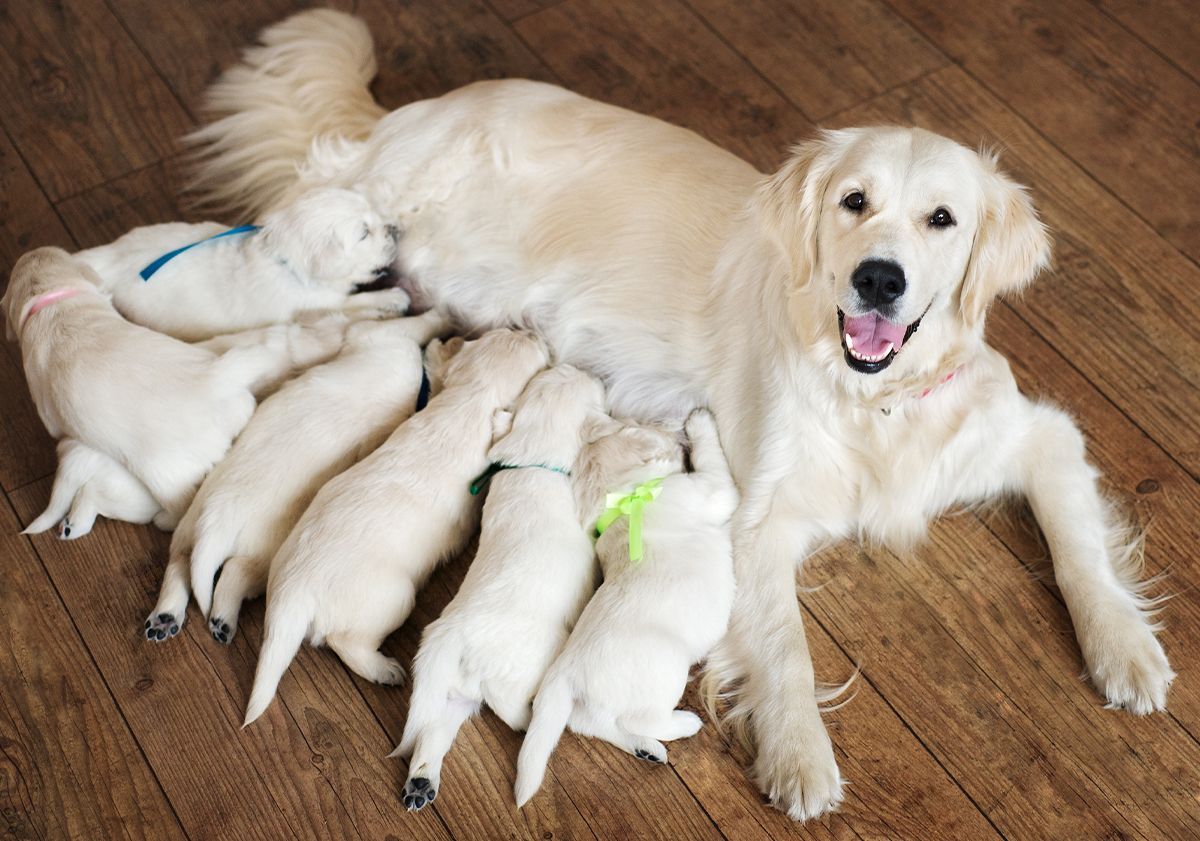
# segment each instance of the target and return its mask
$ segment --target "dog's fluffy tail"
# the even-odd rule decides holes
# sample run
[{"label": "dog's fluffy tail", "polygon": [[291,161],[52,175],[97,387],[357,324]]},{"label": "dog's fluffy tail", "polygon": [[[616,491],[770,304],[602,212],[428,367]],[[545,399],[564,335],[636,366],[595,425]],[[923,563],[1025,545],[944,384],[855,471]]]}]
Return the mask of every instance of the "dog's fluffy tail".
[{"label": "dog's fluffy tail", "polygon": [[194,206],[247,213],[250,219],[275,206],[297,179],[297,169],[306,158],[313,140],[324,134],[336,134],[351,140],[363,140],[385,112],[374,100],[368,87],[377,70],[372,39],[366,26],[359,18],[327,8],[302,11],[260,32],[260,45],[245,49],[241,62],[225,71],[208,89],[203,107],[209,122],[186,137],[184,142],[195,149],[195,169],[187,190]]},{"label": "dog's fluffy tail", "polygon": [[531,722],[520,749],[514,793],[518,807],[523,807],[541,787],[550,757],[569,721],[574,703],[570,687],[565,680],[550,678],[540,689],[534,702]]},{"label": "dog's fluffy tail", "polygon": [[313,605],[308,597],[282,589],[270,595],[265,621],[265,633],[257,664],[254,682],[247,708],[243,727],[248,726],[261,716],[275,695],[280,680],[308,634],[313,612]]},{"label": "dog's fluffy tail", "polygon": [[65,446],[65,441],[58,446],[59,462],[47,508],[23,530],[20,534],[39,534],[57,524],[68,514],[76,496],[93,474],[96,467],[95,458],[87,457],[85,448]]}]

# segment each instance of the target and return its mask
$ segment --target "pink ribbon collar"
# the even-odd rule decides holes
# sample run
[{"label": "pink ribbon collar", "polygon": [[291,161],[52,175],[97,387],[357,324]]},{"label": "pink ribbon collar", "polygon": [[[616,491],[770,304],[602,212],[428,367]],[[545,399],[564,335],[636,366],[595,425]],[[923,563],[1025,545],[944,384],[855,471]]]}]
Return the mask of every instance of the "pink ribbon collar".
[{"label": "pink ribbon collar", "polygon": [[63,288],[44,293],[33,300],[19,326],[23,328],[25,323],[37,312],[58,302],[79,295],[81,290],[74,288]]}]

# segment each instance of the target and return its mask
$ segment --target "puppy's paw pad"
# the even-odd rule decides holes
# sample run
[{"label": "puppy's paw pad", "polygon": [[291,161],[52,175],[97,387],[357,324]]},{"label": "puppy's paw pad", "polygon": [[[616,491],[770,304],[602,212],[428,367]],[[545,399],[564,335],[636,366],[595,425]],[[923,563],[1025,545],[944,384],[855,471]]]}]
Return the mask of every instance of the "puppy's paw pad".
[{"label": "puppy's paw pad", "polygon": [[428,778],[416,777],[407,781],[403,794],[403,801],[406,808],[410,811],[418,811],[435,800],[437,795],[437,790]]},{"label": "puppy's paw pad", "polygon": [[651,752],[638,748],[640,749],[635,749],[634,754],[637,758],[657,764],[662,764],[666,761],[665,757],[661,757]]},{"label": "puppy's paw pad", "polygon": [[209,621],[209,630],[214,639],[220,643],[227,645],[230,643],[236,631],[236,626],[218,617],[212,617]]},{"label": "puppy's paw pad", "polygon": [[180,629],[180,623],[173,613],[165,612],[152,615],[145,622],[143,628],[145,638],[150,641],[161,642],[177,635]]},{"label": "puppy's paw pad", "polygon": [[69,518],[65,518],[59,522],[57,529],[57,537],[61,540],[68,540],[71,538],[73,530]]}]

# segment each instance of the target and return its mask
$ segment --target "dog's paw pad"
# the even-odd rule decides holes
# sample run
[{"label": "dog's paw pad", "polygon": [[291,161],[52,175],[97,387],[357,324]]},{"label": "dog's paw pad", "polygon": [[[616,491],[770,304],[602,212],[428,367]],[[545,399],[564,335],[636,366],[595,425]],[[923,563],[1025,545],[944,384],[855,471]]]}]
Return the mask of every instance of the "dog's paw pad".
[{"label": "dog's paw pad", "polygon": [[212,617],[209,621],[210,632],[215,640],[223,644],[229,644],[233,637],[236,627],[225,621],[216,617]]},{"label": "dog's paw pad", "polygon": [[437,791],[428,778],[417,777],[407,781],[403,794],[403,802],[408,811],[418,811],[435,800],[437,795]]},{"label": "dog's paw pad", "polygon": [[661,764],[665,762],[664,758],[658,756],[648,751],[641,749],[635,749],[634,754],[637,758],[654,763]]},{"label": "dog's paw pad", "polygon": [[72,526],[68,518],[64,518],[58,525],[57,535],[59,539],[65,540],[70,538],[72,533]]},{"label": "dog's paw pad", "polygon": [[164,612],[150,617],[144,624],[143,630],[146,639],[155,642],[161,642],[174,636],[180,631],[180,625],[173,614]]}]

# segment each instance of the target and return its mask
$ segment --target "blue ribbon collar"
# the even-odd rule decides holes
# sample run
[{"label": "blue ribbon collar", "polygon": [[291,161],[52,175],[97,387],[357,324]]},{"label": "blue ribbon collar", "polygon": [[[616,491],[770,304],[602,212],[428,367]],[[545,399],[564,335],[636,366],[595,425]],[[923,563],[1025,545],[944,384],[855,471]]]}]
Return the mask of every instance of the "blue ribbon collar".
[{"label": "blue ribbon collar", "polygon": [[143,281],[147,281],[168,262],[179,255],[193,248],[216,239],[236,235],[255,232],[259,230],[259,225],[242,225],[218,233],[201,240],[189,244],[160,256],[140,271],[139,275]]}]

